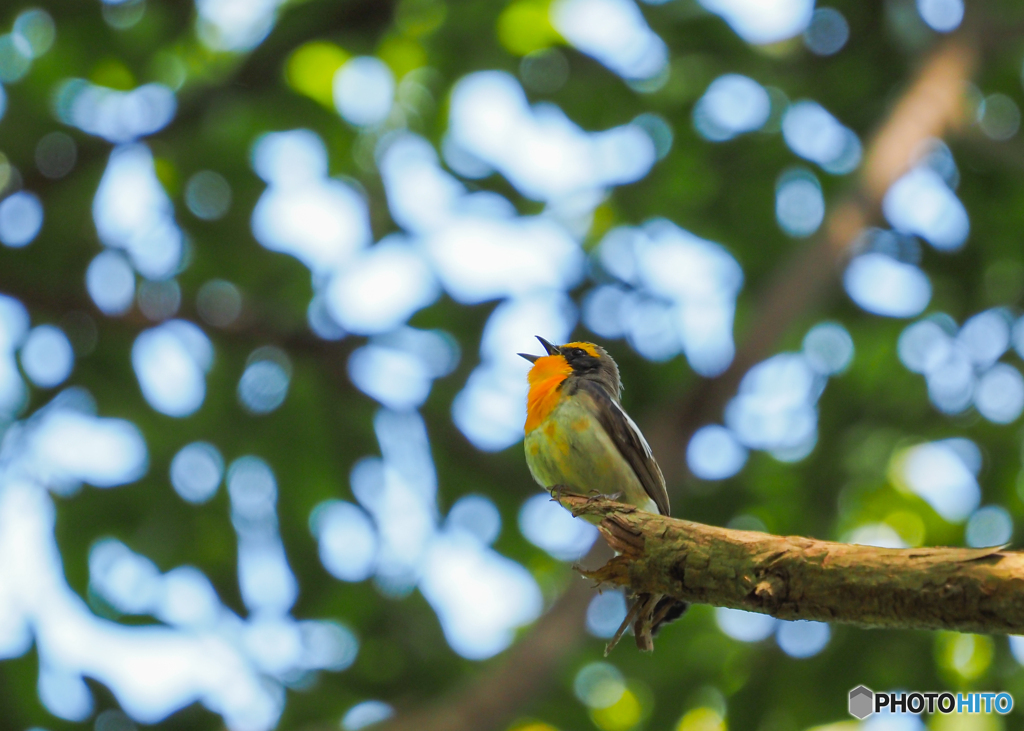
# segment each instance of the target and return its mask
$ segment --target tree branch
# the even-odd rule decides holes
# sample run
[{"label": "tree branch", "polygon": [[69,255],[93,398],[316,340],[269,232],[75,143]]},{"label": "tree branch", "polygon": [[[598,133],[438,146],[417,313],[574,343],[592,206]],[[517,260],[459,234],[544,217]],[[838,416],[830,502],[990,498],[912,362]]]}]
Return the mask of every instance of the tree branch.
[{"label": "tree branch", "polygon": [[932,548],[889,549],[720,528],[648,513],[610,500],[562,493],[560,503],[575,514],[602,518],[599,529],[611,548],[620,553],[598,570],[580,572],[591,579],[628,588],[631,592],[669,595],[682,600],[762,613],[789,620],[801,619],[854,624],[865,627],[946,630],[985,633],[1024,633],[1024,553],[1000,549]]}]

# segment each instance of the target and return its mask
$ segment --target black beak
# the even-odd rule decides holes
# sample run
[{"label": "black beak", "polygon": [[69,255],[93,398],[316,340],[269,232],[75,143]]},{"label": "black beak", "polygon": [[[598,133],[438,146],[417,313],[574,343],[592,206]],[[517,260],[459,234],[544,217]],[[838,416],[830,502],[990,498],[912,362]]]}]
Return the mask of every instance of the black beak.
[{"label": "black beak", "polygon": [[[535,336],[537,338],[544,348],[548,355],[554,355],[560,352],[558,348],[540,336]],[[534,364],[541,356],[523,353],[518,353],[519,356]]]},{"label": "black beak", "polygon": [[555,355],[560,353],[559,349],[543,338],[539,336],[535,336],[545,349],[548,355]]}]

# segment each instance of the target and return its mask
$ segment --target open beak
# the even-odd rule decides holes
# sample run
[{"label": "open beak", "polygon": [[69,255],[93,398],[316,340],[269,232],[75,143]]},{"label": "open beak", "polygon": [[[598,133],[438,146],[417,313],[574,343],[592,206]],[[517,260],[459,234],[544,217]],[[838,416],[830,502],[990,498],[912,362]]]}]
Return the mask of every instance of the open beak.
[{"label": "open beak", "polygon": [[535,336],[545,349],[548,355],[555,355],[560,353],[558,347],[552,344],[543,338],[539,336]]},{"label": "open beak", "polygon": [[[548,355],[554,355],[559,353],[558,348],[540,336],[536,336],[538,340],[542,345]],[[536,362],[541,356],[523,353],[518,353],[519,356],[532,363]]]}]

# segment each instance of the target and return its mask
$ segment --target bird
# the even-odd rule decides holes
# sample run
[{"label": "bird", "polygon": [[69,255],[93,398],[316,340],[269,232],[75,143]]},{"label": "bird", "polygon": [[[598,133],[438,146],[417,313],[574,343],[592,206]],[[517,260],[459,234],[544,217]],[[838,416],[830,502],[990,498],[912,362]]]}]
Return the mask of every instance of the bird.
[{"label": "bird", "polygon": [[[642,510],[668,516],[670,512],[670,503],[663,474],[643,434],[621,405],[622,384],[617,364],[603,347],[589,342],[572,342],[558,346],[536,335],[546,355],[518,354],[533,364],[528,375],[527,413],[524,445],[527,464],[535,482],[549,491],[571,489],[581,493],[608,495]],[[606,649],[606,653],[612,649],[632,621],[637,644],[641,650],[653,650],[653,636],[662,625],[681,616],[688,604],[672,597],[646,594],[637,596],[630,611]]]}]

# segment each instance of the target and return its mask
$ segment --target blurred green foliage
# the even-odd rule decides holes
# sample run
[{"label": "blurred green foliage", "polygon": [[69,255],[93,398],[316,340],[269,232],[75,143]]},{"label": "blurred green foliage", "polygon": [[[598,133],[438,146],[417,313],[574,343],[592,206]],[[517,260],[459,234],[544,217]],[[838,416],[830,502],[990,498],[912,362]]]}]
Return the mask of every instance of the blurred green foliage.
[{"label": "blurred green foliage", "polygon": [[[281,728],[336,722],[354,702],[376,697],[408,709],[438,698],[502,658],[476,664],[449,650],[434,613],[419,594],[386,599],[369,582],[342,585],[323,570],[307,525],[311,509],[326,498],[351,498],[347,478],[354,461],[378,451],[371,420],[377,405],[350,385],[344,363],[360,339],[320,342],[307,330],[310,272],[295,259],[261,249],[251,234],[248,218],[264,186],[249,167],[249,146],[264,131],[305,127],[315,130],[329,147],[331,174],[357,181],[368,194],[375,240],[396,229],[362,137],[332,109],[323,78],[303,74],[303,62],[317,69],[359,54],[379,54],[397,72],[420,73],[431,96],[407,125],[438,144],[446,126],[447,91],[469,71],[495,68],[517,73],[520,59],[498,41],[524,23],[534,35],[506,44],[521,52],[557,41],[551,30],[531,25],[546,6],[517,3],[516,16],[497,3],[433,0],[308,0],[285,4],[269,37],[247,54],[212,53],[197,40],[191,3],[149,0],[138,23],[116,29],[95,0],[51,0],[44,5],[56,22],[57,42],[22,81],[7,86],[7,111],[0,124],[0,149],[44,202],[46,220],[39,238],[24,250],[0,249],[0,291],[21,298],[35,323],[64,323],[69,312],[86,312],[97,325],[96,349],[78,359],[71,382],[90,389],[102,415],[125,417],[140,426],[151,452],[147,477],[117,490],[87,490],[58,502],[57,535],[69,584],[88,598],[88,547],[100,536],[116,536],[165,570],[187,562],[207,572],[227,606],[242,614],[233,535],[225,492],[200,508],[186,504],[172,491],[167,475],[171,458],[187,441],[214,440],[228,460],[247,453],[265,457],[279,479],[281,533],[301,589],[295,616],[342,618],[363,642],[358,661],[344,673],[321,673],[310,687],[290,691]],[[905,2],[834,2],[851,24],[850,43],[836,57],[815,57],[797,39],[758,49],[689,0],[642,7],[647,20],[672,49],[670,81],[652,93],[638,93],[593,60],[568,48],[569,83],[547,96],[585,129],[604,129],[654,111],[670,122],[675,138],[671,151],[641,182],[616,189],[596,217],[601,228],[663,216],[730,249],[746,273],[735,326],[740,343],[770,274],[806,243],[786,237],[774,222],[776,176],[795,161],[778,134],[756,133],[715,145],[693,131],[691,105],[718,74],[736,71],[784,91],[790,99],[814,98],[867,140],[938,35],[901,19],[914,9]],[[925,440],[964,435],[981,446],[983,504],[1002,504],[1018,522],[1023,517],[1020,425],[995,426],[972,412],[948,418],[929,405],[924,380],[899,364],[895,343],[906,323],[864,313],[849,301],[836,278],[831,298],[790,325],[779,349],[796,349],[810,325],[825,318],[844,323],[857,351],[850,371],[830,382],[820,402],[819,444],[807,459],[788,465],[758,451],[737,477],[715,484],[673,474],[670,487],[675,515],[724,526],[739,515],[755,516],[771,531],[837,539],[865,523],[885,522],[911,544],[962,544],[963,526],[944,522],[924,501],[895,487],[889,467],[901,448]],[[592,715],[571,690],[578,669],[601,658],[604,641],[591,637],[567,657],[545,691],[518,711],[524,731],[632,728],[702,730],[722,728],[794,731],[846,719],[846,692],[860,682],[874,688],[1008,690],[1024,701],[1024,673],[1004,640],[835,626],[826,651],[806,661],[788,657],[771,640],[745,645],[720,633],[710,607],[694,607],[684,619],[664,631],[652,656],[640,655],[625,643],[610,658],[628,680],[633,707]],[[131,369],[132,340],[147,324],[139,315],[105,318],[92,306],[84,286],[84,269],[100,248],[89,209],[111,145],[58,123],[51,110],[51,91],[66,77],[82,77],[117,89],[157,80],[177,87],[179,108],[173,123],[150,139],[159,175],[191,240],[191,265],[180,275],[184,317],[195,319],[195,291],[210,278],[229,279],[242,289],[249,309],[240,327],[209,332],[217,350],[205,404],[195,415],[179,421],[156,413],[144,402]],[[959,194],[971,217],[972,235],[965,249],[950,256],[925,248],[922,266],[935,284],[931,308],[961,320],[993,304],[1020,310],[1024,293],[1022,149],[1019,139],[996,143],[970,125],[949,142],[961,171]],[[439,475],[441,513],[466,492],[484,492],[500,507],[505,527],[495,548],[533,571],[550,602],[576,576],[528,542],[515,529],[518,506],[536,490],[517,446],[493,455],[475,450],[451,422],[451,401],[476,363],[480,331],[494,304],[462,306],[444,297],[412,319],[413,326],[445,329],[458,339],[464,354],[457,371],[437,382],[423,410]],[[701,381],[681,359],[648,363],[619,341],[606,344],[622,367],[627,407],[644,430],[655,434],[666,404],[680,404]],[[236,401],[236,383],[251,349],[269,343],[285,348],[294,362],[293,384],[284,406],[268,416],[249,416]],[[37,699],[37,657],[33,652],[0,665],[0,729],[83,728],[50,717]],[[982,93],[1002,92],[1021,103],[1022,41],[1007,33],[987,49],[976,83]],[[234,201],[226,218],[211,223],[187,215],[182,182],[202,168],[218,171],[230,181]],[[74,136],[79,158],[73,173],[55,182],[38,174],[33,156],[38,138],[57,129]],[[166,729],[218,729],[220,718],[193,706],[159,724]],[[1013,3],[989,3],[985,23],[1006,28],[1024,20]],[[526,214],[538,208],[496,175],[473,185],[505,194]],[[852,188],[853,178],[822,175],[827,202]],[[94,683],[98,711],[116,705],[108,691]],[[27,413],[49,400],[50,392],[33,391]],[[21,5],[0,9],[0,24],[10,24]],[[1021,723],[1016,709],[1002,728]]]}]

